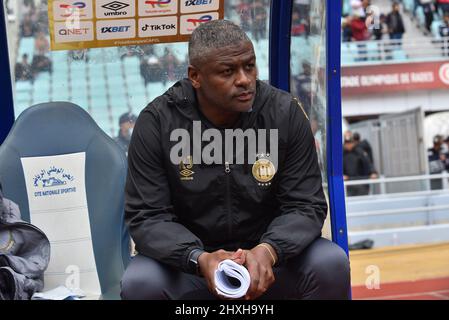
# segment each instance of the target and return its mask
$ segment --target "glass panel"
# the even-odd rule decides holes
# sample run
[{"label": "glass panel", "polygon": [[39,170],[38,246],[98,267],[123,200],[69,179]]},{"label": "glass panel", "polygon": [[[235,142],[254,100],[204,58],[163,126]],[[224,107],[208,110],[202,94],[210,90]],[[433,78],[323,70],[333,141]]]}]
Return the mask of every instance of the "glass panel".
[{"label": "glass panel", "polygon": [[310,120],[312,129],[315,136],[323,180],[324,184],[327,182],[326,167],[326,52],[326,28],[325,24],[326,10],[325,0],[314,1],[302,0],[296,0],[293,7],[292,20],[291,55],[291,78],[290,80],[291,92],[299,98]]},{"label": "glass panel", "polygon": [[[72,51],[49,51],[49,42],[47,10],[47,0],[15,0],[17,14],[15,24],[8,24],[8,33],[12,43],[17,43],[17,50],[10,48],[12,59],[15,63],[15,113],[17,117],[25,108],[38,103],[53,101],[72,101],[88,111],[101,128],[111,136],[115,136],[119,130],[119,119],[122,114],[129,112],[137,114],[152,100],[163,93],[178,80],[186,76],[188,48],[187,43],[177,43],[92,49]],[[225,5],[225,18],[233,21],[242,26],[254,42],[258,63],[260,80],[268,80],[268,24],[270,4],[269,0],[257,1],[226,0]]]},{"label": "glass panel", "polygon": [[[324,189],[327,195],[327,174],[326,170],[327,166],[326,151],[326,112],[327,107],[326,94],[326,0],[320,0],[314,1],[306,0],[294,0],[292,15],[291,44],[290,86],[292,93],[297,96],[309,118],[316,145],[319,163],[322,175]],[[327,222],[323,231],[323,235],[330,238],[330,229]]]}]

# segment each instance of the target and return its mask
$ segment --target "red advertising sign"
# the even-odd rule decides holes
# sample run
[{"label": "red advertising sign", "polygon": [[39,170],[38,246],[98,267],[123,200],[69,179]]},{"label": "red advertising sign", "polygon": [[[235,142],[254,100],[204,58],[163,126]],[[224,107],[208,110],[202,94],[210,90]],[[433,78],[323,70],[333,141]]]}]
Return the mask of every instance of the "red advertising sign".
[{"label": "red advertising sign", "polygon": [[383,93],[416,90],[426,90],[449,89],[449,61],[438,61],[436,62],[408,63],[396,64],[388,64],[350,67],[343,67],[341,79],[342,93],[343,96],[348,96]]}]

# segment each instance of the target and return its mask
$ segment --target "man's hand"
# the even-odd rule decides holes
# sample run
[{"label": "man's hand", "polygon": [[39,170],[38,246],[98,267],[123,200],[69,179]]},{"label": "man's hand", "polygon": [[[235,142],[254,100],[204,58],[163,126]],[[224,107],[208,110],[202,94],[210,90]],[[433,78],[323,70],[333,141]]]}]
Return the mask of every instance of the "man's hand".
[{"label": "man's hand", "polygon": [[247,300],[252,300],[257,298],[266,292],[271,286],[275,280],[272,267],[274,263],[273,256],[276,261],[277,258],[275,250],[268,244],[267,244],[257,246],[250,250],[246,251],[246,255],[244,264],[250,273],[251,283],[245,298]]},{"label": "man's hand", "polygon": [[235,252],[231,252],[223,250],[219,250],[211,253],[204,252],[199,256],[198,261],[200,267],[200,271],[202,275],[206,280],[209,289],[211,293],[212,293],[221,299],[224,299],[224,297],[217,294],[215,283],[215,272],[217,269],[219,263],[224,260],[230,259],[239,264],[243,265],[245,261],[245,254],[246,252],[240,249]]}]

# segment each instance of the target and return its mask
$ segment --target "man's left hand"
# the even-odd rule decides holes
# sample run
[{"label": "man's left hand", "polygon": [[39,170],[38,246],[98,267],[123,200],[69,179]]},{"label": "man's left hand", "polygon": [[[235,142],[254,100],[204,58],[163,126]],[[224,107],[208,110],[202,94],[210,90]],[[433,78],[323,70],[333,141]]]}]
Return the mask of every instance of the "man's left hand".
[{"label": "man's left hand", "polygon": [[256,299],[266,292],[271,286],[274,283],[275,279],[272,268],[273,264],[273,258],[267,250],[270,250],[275,256],[275,251],[266,244],[266,246],[257,246],[250,250],[246,251],[244,266],[248,269],[251,279],[251,283],[246,295],[244,298],[247,300],[252,300]]}]

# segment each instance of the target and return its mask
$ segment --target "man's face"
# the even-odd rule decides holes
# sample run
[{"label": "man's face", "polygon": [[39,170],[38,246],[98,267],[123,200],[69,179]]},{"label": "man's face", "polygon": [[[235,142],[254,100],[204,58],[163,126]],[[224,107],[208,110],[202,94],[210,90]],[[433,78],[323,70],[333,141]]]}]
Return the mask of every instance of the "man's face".
[{"label": "man's face", "polygon": [[213,50],[208,52],[207,56],[203,57],[201,64],[189,66],[189,77],[198,95],[201,95],[202,101],[209,105],[201,107],[209,107],[222,109],[223,111],[246,112],[252,108],[256,92],[256,82],[257,74],[256,59],[252,43],[250,42],[244,42],[235,46],[229,46]]}]

